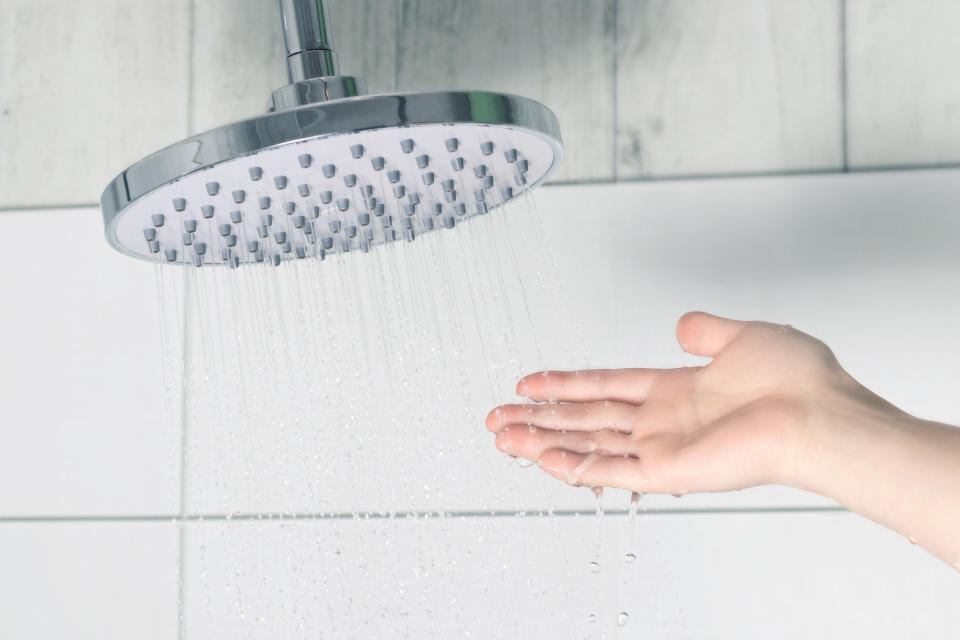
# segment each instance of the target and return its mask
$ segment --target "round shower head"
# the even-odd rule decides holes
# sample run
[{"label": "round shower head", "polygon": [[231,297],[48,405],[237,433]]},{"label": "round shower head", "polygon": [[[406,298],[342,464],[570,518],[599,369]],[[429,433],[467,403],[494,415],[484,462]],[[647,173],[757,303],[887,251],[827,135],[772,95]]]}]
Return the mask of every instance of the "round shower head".
[{"label": "round shower head", "polygon": [[289,83],[273,92],[268,113],[192,136],[140,160],[117,176],[104,191],[101,202],[108,242],[123,253],[145,259],[194,265],[272,262],[359,250],[399,239],[412,240],[421,233],[454,226],[462,219],[487,212],[542,182],[559,164],[562,154],[558,119],[539,102],[512,95],[486,92],[443,92],[366,95],[363,80],[340,74],[330,39],[329,17],[323,0],[278,0]]},{"label": "round shower head", "polygon": [[433,92],[358,96],[283,109],[207,131],[171,145],[135,163],[111,181],[101,198],[107,241],[121,252],[136,257],[174,263],[238,265],[247,262],[272,262],[358,250],[399,239],[412,240],[420,233],[456,226],[463,219],[489,211],[542,182],[557,168],[563,154],[557,117],[539,102],[512,95],[484,92]]}]

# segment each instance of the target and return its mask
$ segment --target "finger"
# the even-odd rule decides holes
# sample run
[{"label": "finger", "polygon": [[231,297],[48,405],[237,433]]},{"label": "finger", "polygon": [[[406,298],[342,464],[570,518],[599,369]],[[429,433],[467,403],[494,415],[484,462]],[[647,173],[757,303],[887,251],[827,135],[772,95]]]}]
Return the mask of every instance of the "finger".
[{"label": "finger", "polygon": [[495,443],[498,449],[510,455],[523,457],[534,461],[538,460],[543,452],[552,449],[561,449],[584,454],[599,452],[614,455],[627,455],[631,453],[633,445],[629,436],[613,431],[579,432],[562,432],[549,429],[540,429],[535,427],[515,426],[505,428],[496,434]]},{"label": "finger", "polygon": [[605,455],[595,452],[584,454],[561,449],[552,449],[543,452],[539,459],[541,469],[553,476],[572,485],[581,486],[594,486],[619,488],[634,491],[647,492],[647,479],[639,459],[622,455],[616,456]]},{"label": "finger", "polygon": [[518,382],[516,390],[518,395],[540,401],[584,402],[604,399],[628,403],[640,404],[644,401],[660,369],[630,369],[567,371],[544,371],[525,376]]},{"label": "finger", "polygon": [[544,450],[539,459],[541,468],[552,475],[573,485],[584,486],[605,486],[649,493],[685,494],[690,490],[701,490],[699,476],[703,475],[693,463],[704,463],[693,458],[680,459],[678,453],[682,451],[685,438],[680,434],[658,434],[645,438],[639,442],[633,439],[633,451],[623,455],[603,455],[600,450],[587,453],[561,449]]},{"label": "finger", "polygon": [[636,432],[631,437],[634,449],[629,458],[597,455],[600,451],[588,452],[558,449],[546,450],[540,456],[541,467],[550,474],[571,484],[586,486],[610,486],[648,493],[663,493],[681,495],[690,492],[711,492],[726,491],[775,482],[784,450],[793,450],[788,433],[776,426],[797,419],[797,415],[783,414],[794,410],[777,406],[755,407],[729,415],[690,436],[680,433],[652,433],[638,441]]},{"label": "finger", "polygon": [[677,326],[677,339],[682,349],[690,354],[709,357],[714,357],[735,338],[750,323],[720,317],[702,312],[689,312],[681,317]]},{"label": "finger", "polygon": [[525,425],[557,430],[582,431],[595,431],[607,429],[628,433],[632,431],[634,421],[639,410],[636,405],[610,401],[599,401],[558,404],[518,404],[500,406],[488,415],[486,425],[489,430],[496,431],[507,425]]}]

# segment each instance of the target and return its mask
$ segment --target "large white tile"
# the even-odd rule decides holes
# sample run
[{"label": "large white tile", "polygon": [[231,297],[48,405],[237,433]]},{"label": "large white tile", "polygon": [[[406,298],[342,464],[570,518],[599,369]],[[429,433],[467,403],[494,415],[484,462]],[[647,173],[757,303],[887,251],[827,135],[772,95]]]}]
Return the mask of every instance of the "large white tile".
[{"label": "large white tile", "polygon": [[452,3],[440,0],[420,0],[402,5],[397,51],[398,89],[403,91],[456,89],[506,91],[539,100],[558,114],[565,147],[565,161],[553,180],[604,180],[613,177],[613,140],[614,136],[612,2],[608,0],[541,0],[521,3],[509,1]]},{"label": "large white tile", "polygon": [[[960,424],[954,381],[960,378],[960,366],[948,354],[960,352],[956,328],[960,314],[953,276],[960,266],[952,241],[960,231],[953,204],[960,196],[959,171],[935,171],[847,175],[683,181],[592,187],[559,186],[542,189],[537,198],[564,282],[577,307],[597,367],[649,366],[670,367],[703,363],[703,359],[685,355],[675,341],[675,322],[684,312],[700,309],[733,317],[789,323],[826,341],[853,376],[905,410],[925,418]],[[762,487],[729,494],[650,498],[654,506],[712,507],[828,504],[817,496],[779,487]]]},{"label": "large white tile", "polygon": [[639,2],[628,0],[617,3],[617,178],[652,176],[842,168],[840,12],[839,0],[768,2],[758,0],[671,2],[667,1]]},{"label": "large white tile", "polygon": [[9,638],[98,640],[104,638],[151,638],[167,640],[176,636],[178,622],[177,583],[178,535],[176,525],[153,522],[119,523],[90,522],[0,523],[0,637]]},{"label": "large white tile", "polygon": [[104,241],[99,210],[78,210],[8,212],[0,214],[0,288],[6,301],[0,319],[0,511],[0,515],[60,514],[169,513],[177,509],[177,424],[168,417],[162,381],[159,310],[153,266],[115,253]]},{"label": "large white tile", "polygon": [[[959,311],[953,275],[960,266],[952,241],[960,231],[953,204],[960,195],[959,171],[940,171],[669,182],[603,188],[607,225],[622,231],[607,235],[608,262],[605,273],[580,268],[582,256],[559,264],[574,297],[587,296],[597,281],[612,280],[617,291],[616,337],[603,340],[602,327],[611,325],[604,312],[584,304],[583,315],[598,345],[609,345],[598,364],[613,366],[679,366],[703,361],[683,354],[673,339],[676,320],[687,310],[702,309],[745,319],[759,319],[792,324],[826,341],[854,376],[906,410],[931,419],[960,423],[953,382],[960,374],[955,358],[946,355],[960,350],[956,329]],[[555,186],[540,193],[541,207],[556,219],[547,232],[559,255],[571,255],[582,245],[579,236],[565,232],[581,222],[580,212],[599,198],[588,189]]]},{"label": "large white tile", "polygon": [[[674,341],[674,322],[684,312],[698,307],[738,317],[788,322],[827,341],[855,377],[908,411],[929,418],[958,423],[952,383],[960,374],[953,359],[943,356],[959,347],[954,329],[957,310],[951,276],[960,266],[950,240],[960,231],[951,204],[960,196],[956,172],[942,171],[552,187],[544,188],[536,197],[545,230],[526,224],[522,207],[509,210],[511,243],[522,249],[520,274],[550,271],[543,247],[552,245],[559,271],[581,320],[594,365],[603,366],[681,366],[701,361],[683,354]],[[536,370],[537,358],[523,358],[494,375],[492,394],[481,359],[470,359],[465,366],[433,369],[416,359],[393,372],[394,390],[368,390],[363,360],[351,352],[361,348],[350,313],[332,317],[310,311],[298,321],[297,305],[253,297],[257,310],[290,309],[297,342],[313,330],[321,341],[302,351],[327,360],[337,373],[314,372],[296,362],[273,369],[273,356],[261,357],[251,386],[230,381],[230,367],[216,366],[208,387],[201,371],[193,376],[189,454],[190,512],[466,511],[592,508],[589,490],[569,488],[533,470],[509,466],[480,423],[495,402],[510,401],[511,371]],[[734,493],[650,498],[652,508],[724,508],[828,505],[824,498],[781,487],[761,487]],[[544,293],[536,279],[528,279],[530,312],[543,329],[563,321],[562,301]],[[225,412],[251,393],[277,399],[277,410],[243,426],[213,403],[225,399]],[[554,340],[549,330],[537,333],[546,366],[579,367],[584,360],[572,343]],[[459,287],[489,301],[489,273],[463,272],[450,274]],[[258,285],[261,295],[291,282],[282,267],[268,286]],[[528,349],[532,340],[520,314],[513,317],[519,339]],[[490,342],[488,357],[501,360],[515,345]],[[407,304],[413,328],[431,316]],[[371,266],[340,282],[377,270],[369,261],[344,263]],[[374,408],[396,396],[395,413]],[[498,325],[481,319],[475,330],[483,334]],[[276,334],[269,351],[283,351],[282,333]],[[330,327],[348,327],[344,334],[330,335]],[[626,505],[626,495],[616,494],[615,504]],[[191,336],[200,336],[195,316]],[[349,304],[342,292],[331,298]],[[457,394],[467,387],[469,403]]]},{"label": "large white tile", "polygon": [[954,62],[960,54],[960,41],[955,37],[960,25],[960,5],[950,0],[925,0],[921,2],[908,0],[849,0],[846,4],[847,107],[849,162],[852,167],[947,163],[960,161],[960,86],[957,82]]},{"label": "large white tile", "polygon": [[[655,515],[638,520],[633,531],[626,517],[607,517],[603,525],[599,574],[588,568],[597,546],[596,518],[487,518],[213,522],[193,523],[188,530],[185,580],[186,638],[285,637],[328,635],[345,638],[394,637],[443,638],[466,635],[489,638],[566,637],[691,638],[946,637],[960,622],[956,601],[960,594],[956,572],[887,530],[847,512],[807,514]],[[621,611],[630,614],[627,624],[619,630],[615,621]],[[627,552],[638,556],[635,563],[626,562]]]},{"label": "large white tile", "polygon": [[0,3],[0,206],[96,202],[108,181],[131,163],[186,134],[187,111],[189,32],[187,0],[153,3],[129,3],[122,0],[47,3],[42,6],[28,0],[13,0]]}]

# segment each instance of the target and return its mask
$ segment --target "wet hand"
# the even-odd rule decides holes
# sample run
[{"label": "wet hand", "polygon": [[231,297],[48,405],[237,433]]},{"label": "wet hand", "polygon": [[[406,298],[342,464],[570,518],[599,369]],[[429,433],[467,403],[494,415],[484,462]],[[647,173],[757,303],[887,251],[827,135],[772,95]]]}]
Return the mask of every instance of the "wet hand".
[{"label": "wet hand", "polygon": [[519,380],[517,393],[537,403],[499,406],[487,416],[486,427],[496,434],[496,447],[509,454],[537,461],[544,471],[573,485],[607,486],[648,493],[718,492],[771,483],[799,485],[798,466],[811,430],[824,421],[819,416],[833,400],[863,389],[845,373],[830,350],[821,342],[790,327],[758,322],[743,322],[692,312],[678,322],[677,339],[687,353],[713,358],[706,366],[671,369],[634,369],[536,373]]}]

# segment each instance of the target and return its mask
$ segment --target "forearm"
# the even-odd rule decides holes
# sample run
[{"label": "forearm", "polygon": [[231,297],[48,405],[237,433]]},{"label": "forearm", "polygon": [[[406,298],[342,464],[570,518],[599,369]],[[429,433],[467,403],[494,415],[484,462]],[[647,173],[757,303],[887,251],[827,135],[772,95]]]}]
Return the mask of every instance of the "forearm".
[{"label": "forearm", "polygon": [[923,547],[953,567],[960,570],[960,428],[921,420],[902,412],[865,391],[861,393],[845,394],[832,399],[811,421],[803,442],[801,459],[795,484],[831,498],[849,509],[896,531]]}]

